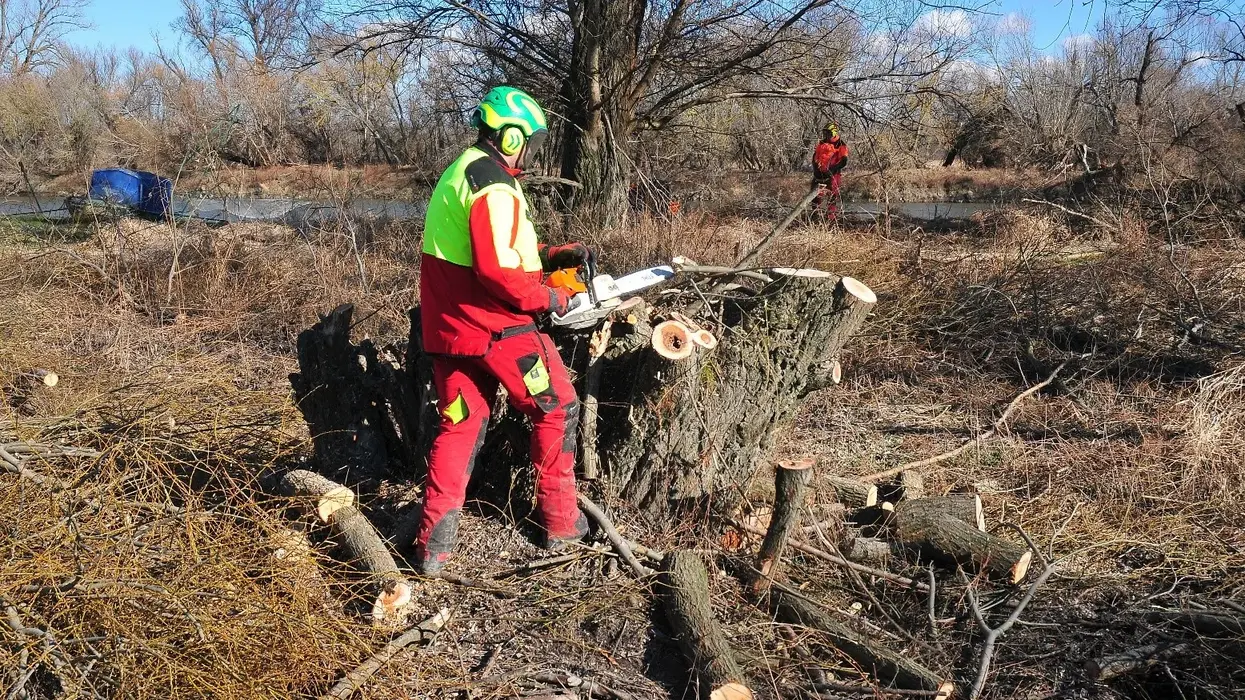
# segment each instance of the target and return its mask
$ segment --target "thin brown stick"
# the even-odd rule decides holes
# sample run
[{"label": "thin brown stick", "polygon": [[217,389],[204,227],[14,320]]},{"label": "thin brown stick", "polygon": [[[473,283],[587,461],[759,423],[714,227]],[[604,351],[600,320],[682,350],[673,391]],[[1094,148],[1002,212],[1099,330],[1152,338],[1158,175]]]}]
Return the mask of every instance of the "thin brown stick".
[{"label": "thin brown stick", "polygon": [[798,526],[800,512],[804,503],[804,493],[812,478],[813,459],[794,462],[781,462],[775,465],[775,489],[774,510],[770,519],[770,523],[758,552],[756,567],[759,572],[750,586],[751,593],[760,598],[768,589],[770,581],[778,577],[782,564],[782,555],[793,529]]},{"label": "thin brown stick", "polygon": [[1065,361],[1055,368],[1044,380],[1020,393],[1009,403],[1003,413],[990,429],[953,449],[932,457],[903,464],[896,467],[860,477],[861,481],[871,482],[895,476],[909,470],[930,466],[953,458],[995,436],[1004,426],[1021,402],[1026,398],[1040,391],[1051,384],[1067,363]]},{"label": "thin brown stick", "polygon": [[387,663],[400,651],[413,643],[432,641],[436,636],[452,618],[452,611],[445,607],[440,612],[399,636],[353,670],[349,672],[330,689],[320,700],[345,700],[355,694],[383,666]]},{"label": "thin brown stick", "polygon": [[606,534],[618,554],[631,568],[638,577],[643,578],[653,573],[638,561],[625,540],[621,536],[611,521],[599,507],[584,495],[580,494],[578,498],[581,509],[599,525]]},{"label": "thin brown stick", "polygon": [[[922,591],[928,590],[926,584],[890,572],[853,562],[795,540],[791,540],[787,543],[790,548],[820,559],[906,587]],[[724,522],[738,530],[763,537],[766,531],[747,525],[733,519],[728,519]]]}]

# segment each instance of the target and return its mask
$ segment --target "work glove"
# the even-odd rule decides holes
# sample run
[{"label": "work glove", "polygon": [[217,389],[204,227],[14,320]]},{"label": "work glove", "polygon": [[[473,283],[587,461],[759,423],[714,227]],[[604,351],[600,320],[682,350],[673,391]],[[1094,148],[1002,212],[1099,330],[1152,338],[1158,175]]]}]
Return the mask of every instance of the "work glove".
[{"label": "work glove", "polygon": [[572,295],[563,289],[557,288],[549,288],[553,292],[552,305],[548,312],[559,316],[563,316],[572,310],[578,307],[584,302],[580,295]]},{"label": "work glove", "polygon": [[584,264],[593,256],[591,251],[585,244],[576,242],[560,246],[549,246],[541,250],[542,268],[548,272],[560,269],[575,268]]}]

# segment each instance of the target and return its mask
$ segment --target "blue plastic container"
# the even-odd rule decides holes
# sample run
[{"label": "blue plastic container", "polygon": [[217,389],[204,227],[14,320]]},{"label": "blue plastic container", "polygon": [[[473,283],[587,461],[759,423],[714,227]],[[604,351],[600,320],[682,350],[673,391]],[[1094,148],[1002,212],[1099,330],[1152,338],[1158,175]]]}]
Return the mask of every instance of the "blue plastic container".
[{"label": "blue plastic container", "polygon": [[171,207],[173,186],[171,180],[160,177],[152,173],[119,168],[95,170],[92,174],[90,188],[88,193],[89,199],[102,201],[115,205],[127,207],[138,213],[161,218],[169,216]]}]

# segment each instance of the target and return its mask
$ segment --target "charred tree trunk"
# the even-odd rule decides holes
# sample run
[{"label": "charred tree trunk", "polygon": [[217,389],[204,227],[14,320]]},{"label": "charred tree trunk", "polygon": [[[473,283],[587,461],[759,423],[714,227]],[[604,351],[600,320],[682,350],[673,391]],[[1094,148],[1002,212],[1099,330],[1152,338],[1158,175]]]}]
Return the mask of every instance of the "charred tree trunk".
[{"label": "charred tree trunk", "polygon": [[817,271],[783,270],[751,297],[731,299],[722,309],[701,309],[698,323],[713,328],[721,341],[713,351],[698,347],[689,359],[673,362],[660,357],[649,345],[650,326],[642,321],[601,359],[604,364],[600,401],[600,446],[603,473],[623,498],[654,515],[713,496],[733,497],[751,480],[772,449],[777,430],[789,425],[806,394],[820,387],[814,382],[818,366],[839,354],[877,300],[873,293],[860,282]]}]

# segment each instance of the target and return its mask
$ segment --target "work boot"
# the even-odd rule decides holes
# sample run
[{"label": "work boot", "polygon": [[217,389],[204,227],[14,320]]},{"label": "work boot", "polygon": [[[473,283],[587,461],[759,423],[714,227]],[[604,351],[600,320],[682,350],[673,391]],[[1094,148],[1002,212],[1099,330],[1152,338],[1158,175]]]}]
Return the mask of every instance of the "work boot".
[{"label": "work boot", "polygon": [[580,512],[575,523],[574,529],[574,533],[566,536],[556,536],[546,533],[545,549],[554,552],[559,552],[569,548],[569,544],[581,542],[589,533],[589,524],[584,514]]}]

